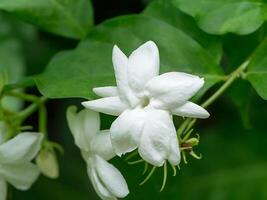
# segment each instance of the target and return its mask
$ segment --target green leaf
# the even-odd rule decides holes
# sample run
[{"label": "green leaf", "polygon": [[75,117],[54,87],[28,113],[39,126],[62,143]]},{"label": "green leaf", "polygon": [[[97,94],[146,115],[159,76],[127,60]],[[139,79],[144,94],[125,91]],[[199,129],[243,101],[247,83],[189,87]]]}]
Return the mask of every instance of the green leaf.
[{"label": "green leaf", "polygon": [[193,18],[181,12],[179,9],[169,2],[164,0],[159,0],[153,2],[149,4],[143,13],[154,17],[160,20],[162,20],[179,29],[191,37],[199,43],[202,47],[206,49],[206,50],[211,56],[215,58],[218,63],[220,62],[222,55],[222,50],[221,39],[217,36],[213,36],[206,33],[201,30],[197,25]]},{"label": "green leaf", "polygon": [[250,64],[249,64],[247,72],[247,78],[251,83],[257,92],[263,99],[267,100],[267,53],[266,55],[267,49],[267,37],[256,50],[254,54],[252,55]]},{"label": "green leaf", "polygon": [[[259,44],[263,41],[266,34],[266,24],[252,34],[239,36],[232,34],[228,34],[224,36],[223,44],[224,48],[224,62],[225,66],[224,68],[227,74],[235,70],[237,66],[241,65],[242,62],[250,57],[253,53]],[[244,127],[248,129],[257,126],[253,120],[255,117],[253,114],[253,110],[263,109],[258,101],[260,100],[257,94],[250,83],[246,80],[239,79],[241,80],[236,80],[230,88],[226,92],[229,98],[227,100],[232,102],[235,108],[234,112],[237,112],[241,118]]]},{"label": "green leaf", "polygon": [[206,87],[202,90],[205,91],[214,84],[224,78],[222,70],[216,63],[215,59],[198,43],[181,30],[162,20],[143,15],[135,15],[131,16],[119,17],[108,21],[98,26],[88,34],[88,39],[82,42],[75,50],[61,53],[54,57],[48,66],[46,71],[36,79],[38,87],[43,95],[52,98],[75,97],[82,97],[89,98],[94,97],[92,93],[92,88],[96,86],[102,86],[115,84],[114,75],[111,58],[113,44],[117,44],[122,50],[128,54],[141,44],[149,40],[155,41],[159,48],[161,59],[161,73],[172,71],[182,71],[199,75],[205,77],[206,83]]},{"label": "green leaf", "polygon": [[267,8],[266,2],[259,0],[204,0],[172,0],[172,2],[184,12],[194,17],[201,29],[209,33],[216,34],[224,34],[230,32],[238,34],[246,34],[251,33],[258,29],[263,23],[267,18],[266,12]]},{"label": "green leaf", "polygon": [[57,34],[62,36],[79,39],[83,38],[87,35],[88,31],[92,25],[93,12],[91,2],[90,0],[39,0],[0,0],[0,9],[7,11],[19,17],[19,18],[38,26],[43,29],[49,32]]},{"label": "green leaf", "polygon": [[46,71],[38,77],[36,79],[37,85],[39,89],[43,95],[52,98],[77,97],[91,97],[93,94],[91,90],[94,87],[104,85],[108,85],[115,84],[114,79],[113,70],[111,61],[111,57],[112,45],[110,44],[96,41],[92,41],[88,40],[82,44],[87,46],[85,47],[76,49],[72,51],[61,52],[55,56],[49,64]]}]

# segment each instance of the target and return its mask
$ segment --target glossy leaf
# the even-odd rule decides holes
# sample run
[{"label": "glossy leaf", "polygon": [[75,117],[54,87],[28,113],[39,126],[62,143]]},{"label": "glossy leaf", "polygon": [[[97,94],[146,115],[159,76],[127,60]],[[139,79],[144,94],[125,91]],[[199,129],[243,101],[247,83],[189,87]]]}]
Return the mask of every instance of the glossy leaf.
[{"label": "glossy leaf", "polygon": [[91,4],[91,0],[27,0],[0,0],[0,9],[7,11],[19,17],[19,18],[38,26],[46,31],[67,37],[79,39],[85,37],[89,29],[92,25],[92,21],[93,13]]},{"label": "glossy leaf", "polygon": [[256,50],[254,54],[252,55],[250,64],[249,64],[247,72],[247,77],[257,92],[263,99],[267,100],[267,53],[266,55],[267,49],[267,37]]},{"label": "glossy leaf", "polygon": [[199,28],[196,23],[192,17],[187,15],[182,12],[176,7],[168,1],[164,0],[159,0],[153,2],[148,5],[143,13],[164,21],[179,29],[183,32],[191,37],[199,43],[202,47],[206,49],[208,53],[217,60],[218,64],[220,62],[222,54],[221,40],[218,36],[214,36],[206,33]]},{"label": "glossy leaf", "polygon": [[115,84],[114,75],[111,58],[113,44],[117,44],[122,50],[128,54],[141,44],[149,40],[153,40],[159,47],[161,59],[161,73],[169,71],[183,71],[199,75],[205,77],[206,84],[202,92],[206,90],[224,77],[221,69],[216,63],[215,59],[197,42],[178,28],[162,20],[143,15],[135,15],[129,16],[121,17],[110,20],[98,26],[88,34],[88,39],[82,42],[75,50],[61,53],[56,56],[49,64],[44,74],[37,78],[37,84],[43,95],[51,98],[74,97],[82,97],[89,98],[93,97],[92,88],[96,86],[105,86]]},{"label": "glossy leaf", "polygon": [[267,18],[266,14],[267,8],[266,2],[259,0],[201,0],[172,0],[172,2],[184,12],[194,17],[201,28],[205,31],[209,33],[216,34],[224,34],[230,32],[238,34],[246,34],[251,33],[258,29],[263,23]]}]

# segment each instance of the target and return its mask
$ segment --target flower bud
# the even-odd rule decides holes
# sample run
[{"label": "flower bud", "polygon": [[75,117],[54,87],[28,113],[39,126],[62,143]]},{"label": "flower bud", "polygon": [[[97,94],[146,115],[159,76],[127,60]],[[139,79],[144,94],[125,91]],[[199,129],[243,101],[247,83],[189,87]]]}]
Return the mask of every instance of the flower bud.
[{"label": "flower bud", "polygon": [[187,140],[186,143],[190,145],[191,147],[195,146],[199,144],[199,139],[195,138],[191,138]]},{"label": "flower bud", "polygon": [[59,170],[57,158],[54,152],[52,151],[47,150],[43,149],[43,151],[42,149],[36,159],[36,162],[42,174],[52,179],[54,179],[58,178],[59,174]]}]

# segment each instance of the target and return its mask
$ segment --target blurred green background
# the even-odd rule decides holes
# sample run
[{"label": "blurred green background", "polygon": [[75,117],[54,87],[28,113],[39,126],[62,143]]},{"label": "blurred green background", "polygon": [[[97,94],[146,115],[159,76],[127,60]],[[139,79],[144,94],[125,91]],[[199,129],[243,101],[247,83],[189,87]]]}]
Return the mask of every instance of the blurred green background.
[{"label": "blurred green background", "polygon": [[[159,192],[163,176],[163,169],[157,170],[153,177],[143,186],[138,185],[143,179],[142,173],[143,165],[128,165],[125,161],[118,159],[111,160],[121,171],[128,183],[130,190],[130,195],[125,199],[140,200],[152,199],[157,200],[174,200],[178,199],[197,200],[267,200],[267,137],[266,133],[267,103],[259,98],[252,87],[243,87],[246,82],[238,81],[227,91],[223,97],[209,108],[211,116],[208,120],[199,121],[195,129],[201,136],[201,141],[195,152],[203,154],[202,160],[196,160],[189,157],[189,165],[182,164],[181,168],[176,177],[172,177],[172,172],[170,168],[167,184],[163,192]],[[51,139],[60,143],[65,149],[64,156],[59,155],[60,173],[60,178],[56,180],[51,180],[42,176],[29,191],[23,192],[12,189],[12,199],[17,200],[56,200],[60,199],[69,200],[84,200],[88,199],[95,200],[99,199],[94,192],[86,173],[86,167],[67,127],[65,116],[65,111],[68,105],[75,104],[80,106],[81,98],[80,99],[50,100],[47,105],[48,110],[49,134]],[[0,18],[1,22],[0,29],[0,54],[1,62],[9,65],[13,71],[33,75],[42,72],[52,56],[62,50],[74,48],[78,42],[74,40],[62,38],[39,30],[14,18],[6,13],[1,13]],[[94,0],[95,23],[99,23],[108,18],[124,14],[141,12],[145,8],[146,1],[130,0]],[[239,37],[230,34],[223,36],[224,48],[226,53],[231,59],[224,60],[227,64],[226,72],[232,71],[231,67],[240,63],[257,45],[257,33]],[[103,120],[102,127],[107,129],[114,118],[102,115]],[[19,65],[27,66],[25,72],[20,72],[15,68]],[[37,123],[36,116],[29,118],[29,123]],[[31,88],[26,92],[39,94],[35,88]],[[243,99],[236,100],[239,94]],[[14,81],[18,78],[14,74]],[[232,50],[239,48],[238,52]],[[179,126],[179,120],[176,125]]]}]

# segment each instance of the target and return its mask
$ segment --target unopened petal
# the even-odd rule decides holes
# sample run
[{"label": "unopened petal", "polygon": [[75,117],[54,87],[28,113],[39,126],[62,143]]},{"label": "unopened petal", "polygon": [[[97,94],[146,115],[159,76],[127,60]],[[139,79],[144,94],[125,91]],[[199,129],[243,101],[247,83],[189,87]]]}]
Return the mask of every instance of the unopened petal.
[{"label": "unopened petal", "polygon": [[0,200],[6,200],[7,198],[7,184],[5,180],[0,176]]},{"label": "unopened petal", "polygon": [[112,146],[111,142],[110,131],[108,130],[103,130],[105,131],[101,131],[95,135],[96,136],[92,139],[91,144],[90,150],[93,152],[106,160],[110,160],[112,158],[116,155]]},{"label": "unopened petal", "polygon": [[[171,149],[173,151],[172,154],[173,155],[176,155],[178,161],[180,155],[176,154],[179,151],[178,146],[178,142],[176,136],[176,131],[169,112],[162,110],[158,110],[150,108],[146,110],[147,116],[139,147],[138,150],[141,157],[149,163],[155,166],[159,167],[163,165],[165,161],[169,158]],[[173,142],[172,140],[176,138]],[[174,159],[172,155],[172,160]],[[176,141],[176,146],[175,144]]]},{"label": "unopened petal", "polygon": [[110,193],[119,198],[123,198],[125,197],[129,194],[129,190],[126,182],[124,178],[117,168],[116,168],[111,164],[106,161],[100,157],[98,156],[96,156],[95,162],[95,167],[99,178],[103,184],[107,188]]},{"label": "unopened petal", "polygon": [[138,99],[135,94],[129,86],[128,79],[127,71],[128,65],[128,59],[126,55],[120,50],[118,46],[115,45],[113,49],[113,53],[112,58],[115,74],[117,84],[118,92],[120,97],[123,102],[127,103],[132,106],[136,105],[138,101]]},{"label": "unopened petal", "polygon": [[153,41],[148,41],[142,45],[134,51],[132,53],[129,58],[128,67],[128,78],[130,86],[137,93],[143,92],[145,84],[151,79],[159,74],[159,53],[158,49],[156,45]]},{"label": "unopened petal", "polygon": [[84,150],[89,150],[91,141],[92,139],[99,130],[100,128],[100,118],[98,113],[94,111],[86,109],[83,110],[78,113],[77,112],[77,108],[74,106],[72,106],[68,108],[67,113],[67,118],[68,124],[75,141],[75,144],[80,148]]},{"label": "unopened petal", "polygon": [[107,86],[105,87],[99,87],[93,88],[93,92],[99,96],[102,97],[111,97],[118,96],[118,92],[117,87],[113,86]]},{"label": "unopened petal", "polygon": [[93,186],[95,190],[99,197],[103,200],[116,200],[117,198],[111,194],[103,184],[99,178],[97,174],[96,169],[91,166],[87,166],[87,172]]},{"label": "unopened petal", "polygon": [[0,159],[1,163],[11,163],[24,162],[32,160],[36,155],[40,149],[43,136],[42,134],[38,133],[29,132],[25,132],[18,135],[4,144],[0,145]]},{"label": "unopened petal", "polygon": [[205,109],[200,106],[199,106],[196,104],[188,101],[188,102],[183,105],[171,110],[171,112],[172,114],[184,117],[195,118],[200,118],[205,119],[203,118],[207,118],[211,115]]},{"label": "unopened petal", "polygon": [[190,74],[178,72],[168,72],[170,73],[165,73],[150,80],[146,86],[147,93],[149,93],[150,97],[153,99],[152,104],[155,108],[168,109],[174,108],[182,105],[187,102],[187,100],[191,98],[204,84],[204,80],[196,76]]},{"label": "unopened petal", "polygon": [[107,114],[116,116],[120,115],[123,111],[127,109],[128,106],[124,103],[121,101],[119,97],[105,97],[107,98],[103,98],[95,100],[83,102],[82,105],[87,108],[95,111]]},{"label": "unopened petal", "polygon": [[26,190],[30,188],[32,184],[36,181],[40,173],[39,170],[39,168],[35,165],[31,163],[27,162],[28,163],[20,163],[15,165],[7,164],[2,164],[0,170],[0,176],[4,177],[5,180],[16,188],[20,190]]},{"label": "unopened petal", "polygon": [[110,129],[111,135],[111,141],[114,149],[117,155],[121,156],[121,155],[132,151],[137,148],[140,139],[144,124],[145,117],[145,113],[142,109],[136,108],[138,109],[124,111],[112,124]]}]

